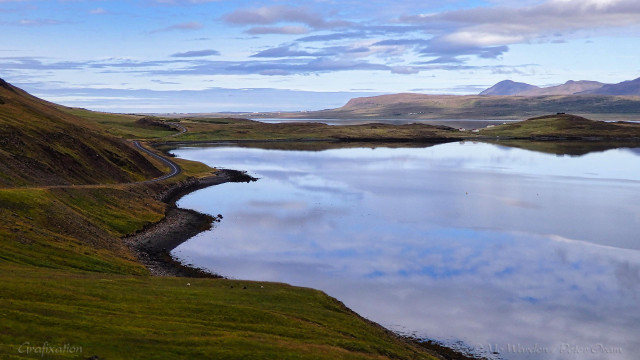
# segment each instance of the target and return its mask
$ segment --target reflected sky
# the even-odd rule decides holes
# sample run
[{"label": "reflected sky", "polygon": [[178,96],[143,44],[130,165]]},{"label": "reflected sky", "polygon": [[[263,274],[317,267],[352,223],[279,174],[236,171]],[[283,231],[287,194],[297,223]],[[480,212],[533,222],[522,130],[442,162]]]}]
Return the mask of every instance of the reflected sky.
[{"label": "reflected sky", "polygon": [[182,199],[179,206],[225,216],[213,231],[200,234],[177,248],[174,255],[232,278],[277,281],[322,289],[359,313],[394,330],[449,342],[462,341],[480,353],[497,352],[506,359],[636,359],[640,348],[640,236],[640,158],[637,151],[620,149],[574,157],[551,155],[481,143],[451,143],[424,148],[410,149],[367,148],[304,152],[225,147],[176,150],[176,155],[220,167],[245,170],[261,179],[253,183],[232,183],[201,190]]},{"label": "reflected sky", "polygon": [[361,119],[297,119],[275,118],[257,118],[252,120],[267,123],[286,123],[301,122],[322,123],[335,126],[350,125],[358,125],[374,123],[379,123],[396,125],[411,124],[416,123],[420,124],[441,125],[457,128],[466,128],[470,129],[477,128],[483,128],[489,125],[494,125],[517,122],[522,120],[507,120],[485,119],[376,119],[367,118]]}]

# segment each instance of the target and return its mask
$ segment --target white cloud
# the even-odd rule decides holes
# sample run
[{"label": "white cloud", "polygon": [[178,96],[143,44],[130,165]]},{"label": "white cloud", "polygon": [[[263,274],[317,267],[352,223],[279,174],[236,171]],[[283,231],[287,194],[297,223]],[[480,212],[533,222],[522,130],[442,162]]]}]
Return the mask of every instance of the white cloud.
[{"label": "white cloud", "polygon": [[309,33],[309,29],[303,26],[263,26],[261,27],[254,27],[247,30],[247,33],[255,35],[264,34],[288,34],[297,35]]},{"label": "white cloud", "polygon": [[408,23],[421,26],[426,33],[435,36],[421,53],[432,56],[458,56],[471,54],[491,58],[508,51],[507,45],[529,43],[533,41],[554,42],[563,41],[568,38],[593,36],[594,32],[605,29],[632,29],[640,27],[640,2],[633,0],[549,0],[524,6],[520,3],[513,7],[513,2],[499,1],[500,5],[486,6],[434,13],[403,16],[396,20],[401,23]]},{"label": "white cloud", "polygon": [[90,14],[98,15],[103,14],[109,13],[103,8],[97,8],[89,11]]},{"label": "white cloud", "polygon": [[300,23],[305,24],[315,29],[325,29],[341,27],[345,27],[352,24],[350,22],[338,20],[326,20],[323,14],[306,7],[297,7],[286,5],[279,5],[275,6],[266,6],[258,8],[240,9],[226,15],[224,19],[227,23],[238,25],[271,25],[281,23]]},{"label": "white cloud", "polygon": [[487,46],[504,45],[523,42],[526,38],[521,35],[513,35],[486,32],[464,31],[460,31],[445,36],[441,38],[452,43],[464,45],[483,46]]}]

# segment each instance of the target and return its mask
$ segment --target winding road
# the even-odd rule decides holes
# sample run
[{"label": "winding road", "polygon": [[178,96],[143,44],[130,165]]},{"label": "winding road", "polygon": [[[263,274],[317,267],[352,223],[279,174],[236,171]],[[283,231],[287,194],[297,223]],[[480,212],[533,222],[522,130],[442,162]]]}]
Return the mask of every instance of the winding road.
[{"label": "winding road", "polygon": [[[126,185],[135,184],[154,183],[169,179],[178,175],[183,171],[178,164],[166,157],[158,154],[146,148],[137,140],[133,140],[132,143],[135,148],[162,162],[170,168],[170,172],[157,178],[134,182],[129,182],[109,185]],[[81,185],[71,184],[69,185],[55,185],[33,186],[0,188],[0,190],[9,190],[18,188],[23,189],[28,189],[32,188],[41,189],[72,188],[97,188],[107,186],[106,184],[89,184]],[[173,123],[170,124],[176,126],[181,132],[172,136],[183,134],[187,132],[187,129],[181,125]]]},{"label": "winding road", "polygon": [[169,136],[173,137],[178,136],[187,132],[188,131],[187,128],[180,124],[172,122],[169,122],[167,123],[173,126],[181,132],[171,135]]},{"label": "winding road", "polygon": [[141,145],[139,141],[136,140],[132,142],[136,148],[153,157],[157,159],[165,164],[170,167],[171,171],[169,173],[157,178],[139,182],[140,183],[152,183],[162,181],[173,177],[181,173],[181,167],[171,160],[163,156],[157,154],[147,149]]},{"label": "winding road", "polygon": [[[181,170],[180,166],[168,158],[157,154],[149,150],[141,145],[139,141],[135,140],[134,139],[133,143],[136,148],[153,157],[159,160],[165,164],[170,167],[171,171],[169,173],[157,178],[139,182],[140,183],[152,183],[162,181],[171,178],[180,174],[182,170]],[[173,137],[186,133],[188,129],[182,125],[174,122],[169,122],[169,124],[179,130],[181,132],[169,136]]]}]

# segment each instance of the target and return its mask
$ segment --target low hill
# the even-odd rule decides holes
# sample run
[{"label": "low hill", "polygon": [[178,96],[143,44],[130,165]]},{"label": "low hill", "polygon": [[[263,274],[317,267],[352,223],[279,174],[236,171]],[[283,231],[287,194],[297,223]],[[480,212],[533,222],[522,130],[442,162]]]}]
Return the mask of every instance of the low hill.
[{"label": "low hill", "polygon": [[583,92],[583,94],[613,95],[623,95],[640,96],[640,78],[636,78],[638,79],[622,82],[617,84],[613,84],[605,85],[599,88],[588,91]]},{"label": "low hill", "polygon": [[528,118],[561,112],[578,114],[590,117],[619,119],[620,117],[638,119],[640,115],[640,97],[589,95],[562,95],[529,97],[521,96],[485,96],[475,95],[467,96],[412,94],[395,94],[351,99],[345,106],[336,109],[298,113],[280,113],[275,117],[322,119],[361,119],[365,118],[378,119],[515,119]]},{"label": "low hill", "polygon": [[98,127],[81,118],[60,110],[58,106],[32,96],[0,79],[0,186],[51,185],[114,183],[135,181],[158,176],[163,174],[157,167],[124,140],[106,134]]},{"label": "low hill", "polygon": [[504,80],[481,92],[479,95],[489,95],[500,96],[517,95],[528,91],[532,91],[540,89],[539,87],[525,83],[520,82],[516,82],[509,80]]},{"label": "low hill", "polygon": [[570,140],[582,140],[586,139],[593,140],[598,139],[635,140],[640,139],[640,124],[635,123],[617,122],[615,123],[591,120],[578,116],[567,114],[559,114],[539,117],[530,119],[517,123],[500,125],[495,127],[481,130],[480,135],[504,138],[549,140],[567,139]]}]

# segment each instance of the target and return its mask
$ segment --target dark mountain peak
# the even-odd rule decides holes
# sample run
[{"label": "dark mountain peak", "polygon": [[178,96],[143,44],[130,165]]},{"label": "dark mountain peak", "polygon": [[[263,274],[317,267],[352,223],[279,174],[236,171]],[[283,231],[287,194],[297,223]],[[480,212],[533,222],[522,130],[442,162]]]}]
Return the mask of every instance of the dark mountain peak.
[{"label": "dark mountain peak", "polygon": [[0,88],[3,88],[10,91],[15,92],[15,90],[12,85],[11,85],[1,78],[0,79]]},{"label": "dark mountain peak", "polygon": [[480,95],[516,95],[523,92],[537,89],[539,87],[525,83],[512,81],[513,80],[504,80],[481,92]]}]

